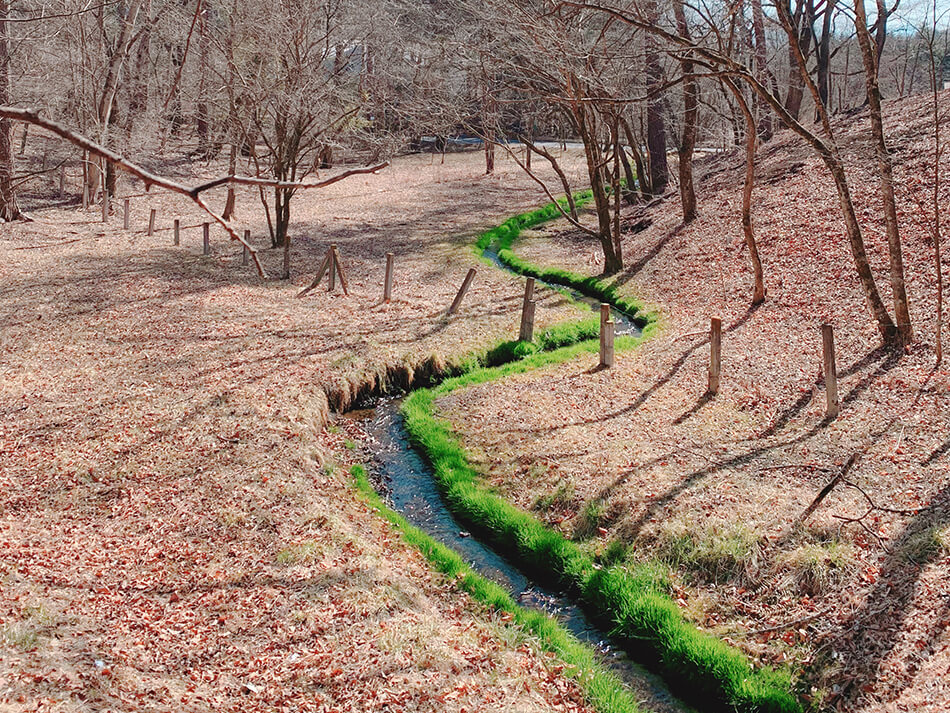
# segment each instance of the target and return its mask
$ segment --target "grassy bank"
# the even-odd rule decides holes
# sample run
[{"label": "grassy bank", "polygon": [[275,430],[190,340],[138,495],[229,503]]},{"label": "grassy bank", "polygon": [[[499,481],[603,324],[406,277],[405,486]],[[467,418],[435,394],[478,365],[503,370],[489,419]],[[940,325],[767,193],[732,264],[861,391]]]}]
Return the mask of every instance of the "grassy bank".
[{"label": "grassy bank", "polygon": [[[654,573],[648,569],[632,570],[620,565],[601,569],[581,547],[483,487],[464,449],[448,423],[435,415],[435,399],[457,389],[554,364],[597,349],[597,341],[587,341],[551,352],[536,354],[520,361],[493,368],[482,368],[449,380],[434,388],[416,391],[407,398],[403,407],[407,431],[429,460],[448,507],[470,527],[533,572],[572,591],[590,612],[608,623],[614,635],[640,658],[650,661],[680,695],[708,709],[785,713],[797,712],[801,708],[791,692],[790,676],[770,669],[756,669],[743,653],[690,624]],[[632,338],[617,339],[617,349],[630,349],[639,340]]]},{"label": "grassy bank", "polygon": [[495,610],[509,614],[515,623],[538,638],[541,645],[545,650],[552,652],[568,667],[562,673],[577,680],[591,703],[600,713],[634,713],[640,710],[636,701],[616,676],[604,670],[596,661],[592,650],[578,640],[553,618],[544,613],[519,606],[503,588],[479,575],[453,550],[437,542],[386,505],[371,485],[363,467],[356,464],[351,470],[354,485],[363,500],[398,531],[405,542],[418,549],[435,569],[452,579],[478,602]]},{"label": "grassy bank", "polygon": [[[609,280],[593,276],[587,276],[561,268],[545,267],[535,265],[519,257],[512,249],[514,242],[524,230],[561,217],[562,213],[553,202],[538,209],[511,217],[500,225],[481,233],[475,243],[476,250],[481,254],[487,249],[495,250],[501,263],[517,273],[553,284],[571,288],[587,296],[612,305],[629,316],[642,328],[656,317],[644,311],[644,305],[639,301],[621,294],[616,283]],[[591,190],[574,195],[575,204],[580,208],[593,199]],[[562,207],[566,205],[565,199],[559,199]]]}]

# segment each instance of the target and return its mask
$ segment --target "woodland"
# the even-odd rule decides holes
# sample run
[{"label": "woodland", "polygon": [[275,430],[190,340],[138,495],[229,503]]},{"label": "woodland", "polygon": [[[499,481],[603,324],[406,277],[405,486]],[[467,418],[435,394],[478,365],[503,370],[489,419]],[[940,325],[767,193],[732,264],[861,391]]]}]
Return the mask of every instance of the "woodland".
[{"label": "woodland", "polygon": [[944,356],[950,9],[942,0],[483,0],[0,0],[0,711],[503,711],[816,713],[950,710],[950,373]]}]

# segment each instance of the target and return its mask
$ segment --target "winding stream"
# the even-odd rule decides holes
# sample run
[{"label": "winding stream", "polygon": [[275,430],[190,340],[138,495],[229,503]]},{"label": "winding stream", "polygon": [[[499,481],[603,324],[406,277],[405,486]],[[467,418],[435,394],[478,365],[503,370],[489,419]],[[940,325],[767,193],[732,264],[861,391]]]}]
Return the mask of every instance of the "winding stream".
[{"label": "winding stream", "polygon": [[[542,610],[555,617],[579,639],[589,644],[600,653],[601,662],[625,682],[646,711],[658,713],[686,713],[692,710],[673,696],[660,677],[649,672],[628,657],[623,650],[612,645],[607,634],[590,621],[583,611],[562,592],[551,590],[526,575],[518,566],[466,531],[444,504],[428,463],[412,446],[400,412],[402,398],[382,398],[369,408],[351,412],[346,417],[358,420],[367,437],[368,444],[376,460],[376,486],[394,509],[434,539],[458,552],[478,573],[504,587],[521,606]],[[616,334],[638,335],[640,331],[631,316],[612,308]],[[545,283],[538,282],[566,294],[599,312],[600,302],[571,289]],[[502,269],[513,272],[499,260],[496,253],[487,250],[483,253]]]}]

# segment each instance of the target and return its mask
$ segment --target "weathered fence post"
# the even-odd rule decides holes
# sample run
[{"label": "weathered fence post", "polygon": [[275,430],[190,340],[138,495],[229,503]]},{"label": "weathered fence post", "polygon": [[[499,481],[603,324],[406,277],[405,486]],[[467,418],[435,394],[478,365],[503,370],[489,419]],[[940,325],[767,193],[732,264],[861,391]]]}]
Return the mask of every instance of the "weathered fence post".
[{"label": "weathered fence post", "polygon": [[519,333],[519,340],[529,342],[533,340],[533,335],[536,301],[533,299],[535,282],[534,278],[528,278],[526,284],[522,308],[522,312],[521,323]]},{"label": "weathered fence post", "polygon": [[601,304],[600,337],[600,367],[607,368],[613,366],[614,360],[614,329],[615,325],[614,321],[610,319],[610,304]]},{"label": "weathered fence post", "polygon": [[205,222],[203,225],[203,255],[209,255],[211,251],[210,246],[210,223]]},{"label": "weathered fence post", "polygon": [[475,268],[470,268],[458,292],[449,309],[448,314],[450,315],[455,313],[458,309],[477,272]]},{"label": "weathered fence post", "polygon": [[154,234],[156,217],[156,209],[152,208],[150,211],[148,227],[148,236],[152,236]]},{"label": "weathered fence post", "polygon": [[827,403],[826,412],[827,417],[834,418],[839,415],[839,402],[833,331],[833,327],[827,323],[821,326],[822,335],[824,379],[826,391],[826,399]]},{"label": "weathered fence post", "polygon": [[348,295],[348,289],[347,282],[340,258],[338,249],[336,245],[331,245],[332,261],[335,265],[336,269],[336,273],[339,278],[344,295]]},{"label": "weathered fence post", "polygon": [[714,395],[718,393],[720,382],[721,356],[721,318],[712,316],[711,321],[709,341],[710,341],[710,357],[708,379],[708,393]]},{"label": "weathered fence post", "polygon": [[128,230],[130,226],[130,199],[125,198],[123,202],[123,229]]},{"label": "weathered fence post", "polygon": [[180,219],[175,218],[173,223],[174,241],[174,245],[177,246],[180,244]]},{"label": "weathered fence post", "polygon": [[394,254],[390,252],[386,254],[386,262],[384,282],[384,292],[383,299],[384,303],[390,303],[392,296],[392,284],[393,276]]},{"label": "weathered fence post", "polygon": [[102,223],[107,223],[108,221],[110,204],[110,199],[108,189],[105,185],[103,185],[102,196]]},{"label": "weathered fence post", "polygon": [[336,259],[335,261],[336,244],[331,244],[328,255],[329,257],[329,263],[328,292],[333,292],[336,286]]},{"label": "weathered fence post", "polygon": [[[246,266],[248,263],[249,254],[247,245],[244,245],[242,252],[242,265]],[[248,228],[244,232],[244,239],[245,243],[249,243],[250,239],[251,232]]]}]

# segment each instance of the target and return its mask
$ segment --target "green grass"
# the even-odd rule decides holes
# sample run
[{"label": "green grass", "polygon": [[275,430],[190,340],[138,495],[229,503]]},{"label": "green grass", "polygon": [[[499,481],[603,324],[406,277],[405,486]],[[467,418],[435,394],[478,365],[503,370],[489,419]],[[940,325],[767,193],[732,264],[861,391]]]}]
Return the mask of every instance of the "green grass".
[{"label": "green grass", "polygon": [[[537,353],[519,361],[492,368],[479,368],[448,380],[438,386],[413,392],[402,405],[409,436],[428,458],[448,508],[475,531],[538,576],[573,591],[588,610],[606,620],[615,636],[641,657],[651,661],[677,691],[708,709],[787,713],[801,710],[791,691],[790,675],[765,668],[756,669],[745,654],[691,625],[663,587],[658,585],[654,573],[619,565],[602,568],[576,544],[482,486],[463,447],[447,422],[435,416],[435,400],[453,390],[558,363],[598,348],[595,339],[551,351]],[[642,338],[620,337],[615,346],[618,351],[631,348]]]},{"label": "green grass", "polygon": [[364,467],[357,465],[350,469],[354,485],[363,500],[399,532],[403,540],[420,551],[435,569],[455,581],[459,587],[485,606],[511,615],[513,622],[535,636],[545,650],[553,652],[566,666],[562,674],[576,679],[593,706],[601,713],[635,713],[639,708],[634,698],[615,675],[600,667],[591,648],[580,642],[553,618],[545,613],[520,607],[503,588],[479,575],[454,551],[434,540],[385,504],[369,482]]},{"label": "green grass", "polygon": [[[512,246],[523,230],[560,217],[561,213],[553,202],[541,208],[512,217],[501,224],[480,234],[475,243],[476,250],[481,254],[487,249],[495,249],[501,262],[510,269],[520,274],[554,284],[572,288],[587,296],[612,305],[632,318],[642,328],[654,320],[654,315],[644,312],[644,305],[639,301],[621,294],[617,284],[594,276],[586,276],[561,268],[547,268],[532,264],[516,255],[512,250]],[[576,206],[580,208],[594,198],[592,192],[588,190],[574,195]],[[557,200],[563,206],[567,206],[564,198]]]}]

